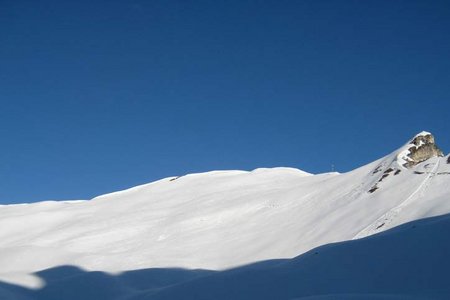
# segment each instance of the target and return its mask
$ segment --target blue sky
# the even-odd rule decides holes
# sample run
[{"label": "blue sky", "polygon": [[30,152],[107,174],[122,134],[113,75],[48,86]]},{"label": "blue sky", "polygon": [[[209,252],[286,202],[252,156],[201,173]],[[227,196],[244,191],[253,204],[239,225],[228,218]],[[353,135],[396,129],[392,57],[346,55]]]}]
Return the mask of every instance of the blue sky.
[{"label": "blue sky", "polygon": [[416,133],[425,130],[433,132],[445,153],[450,152],[450,54],[450,5],[448,1],[198,1],[37,1],[3,0],[0,4],[0,203],[28,202],[51,199],[84,199],[170,176],[219,169],[253,169],[259,167],[290,166],[317,173],[329,171],[333,163],[338,171],[344,172],[381,157],[400,146]]}]

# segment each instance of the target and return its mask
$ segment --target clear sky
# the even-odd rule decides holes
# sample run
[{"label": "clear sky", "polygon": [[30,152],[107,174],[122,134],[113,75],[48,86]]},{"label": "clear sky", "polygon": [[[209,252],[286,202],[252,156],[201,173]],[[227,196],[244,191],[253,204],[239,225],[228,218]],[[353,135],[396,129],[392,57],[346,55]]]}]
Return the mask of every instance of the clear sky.
[{"label": "clear sky", "polygon": [[329,172],[333,163],[339,172],[345,172],[381,157],[399,147],[416,133],[425,130],[433,132],[444,153],[450,152],[450,1],[294,1],[203,0],[101,1],[38,1],[0,0],[0,204],[56,199],[84,199],[175,175],[221,169],[251,170],[260,167],[290,166],[314,173]]}]

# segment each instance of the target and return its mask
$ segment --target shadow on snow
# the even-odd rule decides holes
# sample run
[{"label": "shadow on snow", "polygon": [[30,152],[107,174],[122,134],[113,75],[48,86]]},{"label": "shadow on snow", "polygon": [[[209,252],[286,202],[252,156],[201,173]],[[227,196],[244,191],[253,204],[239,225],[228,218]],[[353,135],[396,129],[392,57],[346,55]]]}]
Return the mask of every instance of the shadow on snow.
[{"label": "shadow on snow", "polygon": [[176,269],[178,268],[155,268],[129,271],[116,275],[96,271],[91,273],[73,266],[62,266],[40,271],[36,273],[46,284],[40,289],[35,290],[0,282],[0,298],[4,300],[10,299],[19,300],[93,300],[112,299],[116,300],[175,299],[214,299],[218,300],[233,299],[310,299],[450,299],[450,214],[442,216],[415,221],[367,238],[321,246],[292,259],[269,260],[222,271]]}]

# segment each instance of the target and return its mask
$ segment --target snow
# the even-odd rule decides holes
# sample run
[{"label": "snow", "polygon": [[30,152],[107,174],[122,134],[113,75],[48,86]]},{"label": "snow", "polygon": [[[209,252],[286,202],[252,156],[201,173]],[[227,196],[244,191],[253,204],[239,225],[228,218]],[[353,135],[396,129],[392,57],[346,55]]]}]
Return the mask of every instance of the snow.
[{"label": "snow", "polygon": [[404,299],[415,300],[422,299],[447,300],[450,294],[450,286],[448,277],[450,245],[448,234],[450,230],[450,214],[412,222],[385,232],[362,239],[325,245],[291,259],[268,260],[221,271],[197,270],[173,268],[153,268],[129,271],[119,274],[110,274],[102,272],[91,272],[72,266],[61,266],[36,273],[47,284],[38,290],[24,289],[0,282],[0,295],[2,299],[89,300],[107,299],[116,300],[209,299],[223,300],[230,299],[258,299],[262,300],[277,299],[325,300],[334,299],[360,300],[365,299]]},{"label": "snow", "polygon": [[[443,157],[432,158],[410,169],[402,168],[397,158],[409,144],[374,162],[347,173],[330,173],[314,175],[294,168],[262,168],[251,171],[215,171],[168,178],[129,189],[100,196],[88,201],[52,201],[23,205],[0,205],[0,279],[7,287],[0,286],[0,295],[5,299],[14,299],[9,294],[26,296],[30,289],[38,289],[45,294],[52,288],[59,290],[75,283],[72,279],[56,284],[46,280],[48,272],[57,274],[74,271],[82,282],[94,280],[86,284],[100,289],[110,287],[110,280],[119,284],[114,297],[131,297],[135,291],[122,281],[120,273],[132,270],[163,270],[168,273],[167,278],[176,277],[191,278],[191,271],[170,272],[170,270],[204,269],[207,274],[214,273],[229,275],[228,268],[243,274],[253,269],[245,265],[277,259],[290,259],[279,268],[269,263],[261,263],[264,276],[273,276],[272,270],[294,276],[306,271],[292,270],[299,259],[309,266],[312,260],[310,250],[326,244],[356,239],[348,244],[350,254],[371,239],[361,239],[414,220],[450,213],[450,188],[447,183],[450,178],[450,166]],[[374,249],[385,247],[396,253],[392,245],[401,246],[400,241],[388,246],[385,234],[374,239]],[[360,250],[370,256],[357,262],[362,265],[371,261],[370,257],[379,257],[371,247]],[[393,290],[393,297],[397,297],[397,290],[388,288],[386,296]],[[337,261],[328,263],[337,268],[342,268]],[[389,274],[405,270],[384,270]],[[66,299],[46,296],[38,299]],[[326,266],[323,262],[317,266],[320,270]],[[343,261],[340,253],[334,259]],[[349,285],[357,279],[349,278]],[[430,233],[430,238],[439,238]],[[376,191],[369,192],[376,185]]]},{"label": "snow", "polygon": [[[406,144],[398,151],[397,150],[396,160],[398,167],[402,169],[407,169],[403,166],[412,160],[409,157],[411,148],[417,148],[423,144],[423,140],[422,142],[421,140],[419,145],[416,145],[410,142]],[[421,134],[417,134],[415,137],[423,135],[427,132],[422,132]]]},{"label": "snow", "polygon": [[323,246],[292,259],[258,263],[208,275],[164,289],[154,295],[145,292],[141,295],[131,299],[177,299],[181,297],[187,299],[347,299],[448,299],[450,288],[448,273],[450,266],[448,255],[450,251],[450,241],[448,234],[450,227],[450,215],[443,216],[414,222],[375,236],[355,241],[345,242]]},{"label": "snow", "polygon": [[427,131],[421,131],[421,132],[415,135],[413,139],[419,136],[424,136],[431,135],[431,133]]}]

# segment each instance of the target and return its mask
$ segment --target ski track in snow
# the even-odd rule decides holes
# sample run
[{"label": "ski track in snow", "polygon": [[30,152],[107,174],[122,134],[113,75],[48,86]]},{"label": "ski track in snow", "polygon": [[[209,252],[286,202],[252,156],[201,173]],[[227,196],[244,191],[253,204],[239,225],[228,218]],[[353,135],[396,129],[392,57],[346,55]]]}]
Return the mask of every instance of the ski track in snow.
[{"label": "ski track in snow", "polygon": [[388,211],[382,215],[374,222],[355,235],[352,239],[357,239],[365,237],[373,234],[377,232],[382,227],[386,227],[382,229],[386,229],[387,225],[391,224],[393,220],[397,217],[404,207],[414,200],[414,197],[419,194],[418,198],[422,197],[431,182],[431,179],[436,175],[440,162],[438,158],[432,171],[430,171],[426,177],[418,187],[403,201],[398,205],[392,208]]}]

